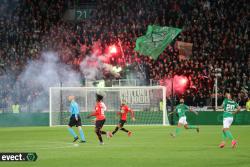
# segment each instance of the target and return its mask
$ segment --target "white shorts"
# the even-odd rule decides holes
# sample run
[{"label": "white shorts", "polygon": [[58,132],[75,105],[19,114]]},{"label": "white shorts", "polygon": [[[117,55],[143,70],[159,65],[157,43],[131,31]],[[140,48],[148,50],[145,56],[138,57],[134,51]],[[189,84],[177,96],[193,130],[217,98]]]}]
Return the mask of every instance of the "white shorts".
[{"label": "white shorts", "polygon": [[233,121],[233,117],[227,117],[229,118],[224,118],[223,121],[223,128],[229,128],[231,125]]},{"label": "white shorts", "polygon": [[180,117],[180,118],[178,122],[179,123],[184,125],[188,124],[187,123],[185,115],[184,117]]}]

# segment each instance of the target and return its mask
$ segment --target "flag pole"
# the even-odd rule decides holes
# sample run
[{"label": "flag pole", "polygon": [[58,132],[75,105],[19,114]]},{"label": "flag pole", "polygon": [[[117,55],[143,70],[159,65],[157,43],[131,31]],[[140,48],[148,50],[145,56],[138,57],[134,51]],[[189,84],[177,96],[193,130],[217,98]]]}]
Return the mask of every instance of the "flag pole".
[{"label": "flag pole", "polygon": [[118,39],[118,43],[121,49],[122,55],[125,59],[123,48],[121,44],[121,42],[119,38]]},{"label": "flag pole", "polygon": [[[174,73],[175,69],[174,62],[174,56],[173,52],[170,51],[171,55],[171,60],[173,68],[171,79],[171,112],[174,112],[174,104],[175,106],[174,102],[175,104],[174,95]],[[174,125],[174,116],[172,113],[171,118],[171,125]],[[169,45],[172,47],[174,46]]]}]

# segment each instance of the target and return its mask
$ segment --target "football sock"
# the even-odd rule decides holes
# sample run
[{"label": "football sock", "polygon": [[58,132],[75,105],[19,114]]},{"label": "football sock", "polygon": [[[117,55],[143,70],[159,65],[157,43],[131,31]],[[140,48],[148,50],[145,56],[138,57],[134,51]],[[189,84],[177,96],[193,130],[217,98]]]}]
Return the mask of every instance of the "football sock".
[{"label": "football sock", "polygon": [[103,141],[100,131],[96,131],[96,133],[100,142],[104,142]]},{"label": "football sock", "polygon": [[85,141],[85,138],[82,128],[79,129],[80,136],[82,141]]},{"label": "football sock", "polygon": [[100,134],[106,134],[106,132],[104,131],[100,131]]},{"label": "football sock", "polygon": [[226,133],[223,131],[222,134],[222,140],[225,141],[227,137]]},{"label": "football sock", "polygon": [[73,137],[76,138],[77,136],[73,129],[72,128],[68,128],[68,130]]},{"label": "football sock", "polygon": [[127,129],[123,128],[119,129],[125,132],[129,132]]},{"label": "football sock", "polygon": [[234,140],[234,138],[230,131],[228,130],[224,132],[226,133],[226,135],[229,139]]},{"label": "football sock", "polygon": [[192,125],[188,125],[188,129],[197,129],[197,126]]},{"label": "football sock", "polygon": [[114,131],[112,132],[113,136],[119,129],[119,127],[116,127]]},{"label": "football sock", "polygon": [[181,128],[178,128],[177,126],[176,131],[176,135],[179,135],[181,131]]},{"label": "football sock", "polygon": [[100,142],[104,142],[103,141],[101,134],[99,134],[97,135]]}]

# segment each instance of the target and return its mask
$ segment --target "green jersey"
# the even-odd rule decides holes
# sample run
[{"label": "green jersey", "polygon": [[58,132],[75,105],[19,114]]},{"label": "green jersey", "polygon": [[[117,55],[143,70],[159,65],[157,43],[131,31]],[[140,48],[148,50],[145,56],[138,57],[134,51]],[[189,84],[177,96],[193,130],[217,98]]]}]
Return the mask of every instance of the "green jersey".
[{"label": "green jersey", "polygon": [[224,110],[223,118],[233,117],[232,111],[233,113],[237,107],[238,109],[238,105],[235,101],[225,98],[223,102],[223,106]]},{"label": "green jersey", "polygon": [[189,111],[189,107],[187,105],[183,104],[180,104],[176,106],[176,112],[177,112],[179,117],[185,117],[186,116],[185,113],[187,111]]}]

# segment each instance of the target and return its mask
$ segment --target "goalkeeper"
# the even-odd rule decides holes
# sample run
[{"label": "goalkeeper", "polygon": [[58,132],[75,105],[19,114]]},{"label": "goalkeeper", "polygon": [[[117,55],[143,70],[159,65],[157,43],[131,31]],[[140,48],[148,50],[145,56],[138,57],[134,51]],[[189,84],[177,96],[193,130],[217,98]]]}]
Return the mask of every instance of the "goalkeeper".
[{"label": "goalkeeper", "polygon": [[76,142],[79,138],[76,134],[72,128],[74,126],[78,127],[79,132],[81,140],[80,143],[84,143],[86,142],[85,137],[83,131],[81,127],[82,126],[81,121],[81,119],[79,113],[79,107],[77,103],[75,101],[75,97],[73,96],[68,96],[68,100],[70,101],[70,106],[69,110],[71,113],[70,121],[69,122],[68,126],[68,130],[70,133],[74,138],[73,142]]},{"label": "goalkeeper", "polygon": [[115,129],[112,133],[114,135],[119,129],[127,133],[129,137],[130,136],[132,135],[132,132],[127,130],[128,129],[123,128],[123,127],[126,122],[127,118],[127,114],[130,113],[131,115],[132,120],[135,121],[134,112],[127,106],[129,105],[126,105],[124,100],[123,100],[121,105],[120,108],[120,112],[117,113],[120,115],[120,119],[119,123]]}]

